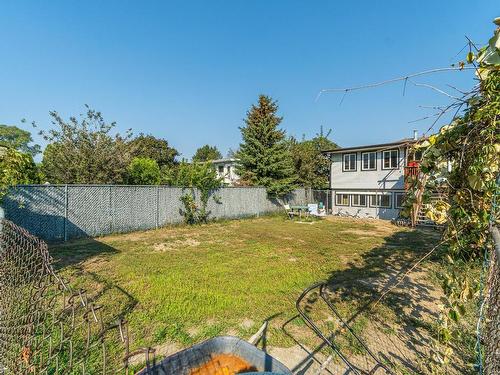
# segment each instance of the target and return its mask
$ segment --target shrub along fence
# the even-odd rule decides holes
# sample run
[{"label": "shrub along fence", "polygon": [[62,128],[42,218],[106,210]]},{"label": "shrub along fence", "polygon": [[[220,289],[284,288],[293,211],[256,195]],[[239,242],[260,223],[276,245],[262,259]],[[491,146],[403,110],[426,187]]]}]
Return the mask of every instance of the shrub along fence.
[{"label": "shrub along fence", "polygon": [[[93,185],[24,185],[13,188],[3,202],[6,218],[46,241],[64,241],[75,238],[100,236],[108,234],[151,229],[171,224],[183,222],[181,197],[187,189],[164,186]],[[210,218],[238,218],[258,215],[278,211],[282,209],[278,201],[268,197],[264,187],[224,187],[212,193],[221,198],[216,201],[210,199],[207,207],[210,212]],[[297,189],[284,199],[291,204],[302,204],[307,203],[311,194],[308,189]]]}]

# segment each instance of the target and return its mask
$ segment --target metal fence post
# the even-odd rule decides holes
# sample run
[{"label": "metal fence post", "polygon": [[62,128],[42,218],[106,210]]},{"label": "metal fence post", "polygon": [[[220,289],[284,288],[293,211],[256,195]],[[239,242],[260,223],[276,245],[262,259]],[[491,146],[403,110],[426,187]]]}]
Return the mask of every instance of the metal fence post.
[{"label": "metal fence post", "polygon": [[68,186],[66,183],[65,188],[65,195],[64,214],[64,219],[63,232],[63,236],[65,243],[68,239],[67,227],[68,217]]},{"label": "metal fence post", "polygon": [[2,231],[2,227],[3,223],[2,221],[5,217],[4,209],[1,206],[0,209],[0,235]]},{"label": "metal fence post", "polygon": [[109,229],[109,233],[113,233],[112,230],[113,230],[112,219],[112,187],[114,186],[110,185],[109,188],[109,200],[108,211]]},{"label": "metal fence post", "polygon": [[155,228],[158,229],[159,225],[159,187],[157,184],[156,189],[156,211],[155,224]]}]

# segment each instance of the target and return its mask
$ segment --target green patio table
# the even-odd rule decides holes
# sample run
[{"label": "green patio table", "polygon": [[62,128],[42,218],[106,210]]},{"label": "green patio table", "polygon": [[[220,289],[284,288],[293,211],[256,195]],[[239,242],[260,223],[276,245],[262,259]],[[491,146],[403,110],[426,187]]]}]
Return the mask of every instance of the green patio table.
[{"label": "green patio table", "polygon": [[309,209],[307,205],[291,205],[290,208],[292,211],[296,211],[295,210],[299,212],[299,218],[301,218],[301,217],[303,210],[307,216]]}]

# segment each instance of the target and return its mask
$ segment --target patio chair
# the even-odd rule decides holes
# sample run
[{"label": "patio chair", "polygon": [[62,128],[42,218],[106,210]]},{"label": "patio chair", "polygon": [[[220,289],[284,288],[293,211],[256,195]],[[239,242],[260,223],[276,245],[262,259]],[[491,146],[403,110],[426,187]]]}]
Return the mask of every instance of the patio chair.
[{"label": "patio chair", "polygon": [[326,210],[324,205],[323,202],[320,201],[318,205],[318,212],[319,216],[323,216],[326,215]]},{"label": "patio chair", "polygon": [[289,204],[284,204],[284,208],[290,220],[292,220],[295,214],[296,215],[298,214],[292,210]]}]

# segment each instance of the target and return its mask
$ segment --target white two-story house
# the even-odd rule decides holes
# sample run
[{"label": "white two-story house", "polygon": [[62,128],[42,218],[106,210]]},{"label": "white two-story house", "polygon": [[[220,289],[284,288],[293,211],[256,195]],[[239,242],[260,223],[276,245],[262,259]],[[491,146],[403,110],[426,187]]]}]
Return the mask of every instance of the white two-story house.
[{"label": "white two-story house", "polygon": [[224,183],[230,186],[234,186],[238,182],[240,178],[236,172],[236,166],[238,159],[232,158],[224,158],[222,159],[213,160],[211,161],[216,171],[217,177],[222,179]]},{"label": "white two-story house", "polygon": [[397,218],[402,205],[405,192],[405,176],[416,173],[418,169],[418,161],[413,152],[409,152],[410,147],[417,141],[416,137],[389,143],[336,149],[324,152],[329,155],[331,160],[330,177],[330,187],[332,194],[332,201],[331,205],[333,214],[346,214],[363,218],[368,217],[386,219]]}]

